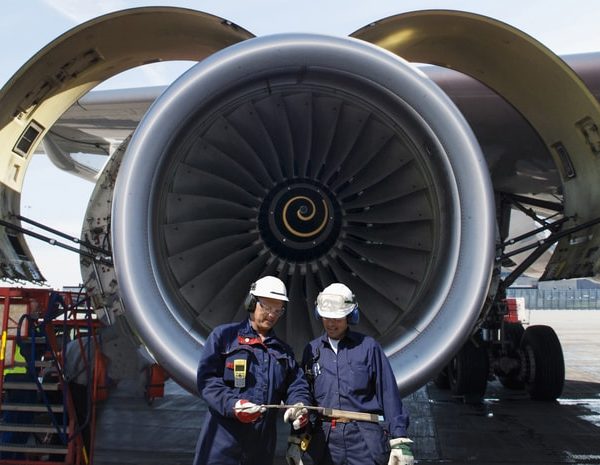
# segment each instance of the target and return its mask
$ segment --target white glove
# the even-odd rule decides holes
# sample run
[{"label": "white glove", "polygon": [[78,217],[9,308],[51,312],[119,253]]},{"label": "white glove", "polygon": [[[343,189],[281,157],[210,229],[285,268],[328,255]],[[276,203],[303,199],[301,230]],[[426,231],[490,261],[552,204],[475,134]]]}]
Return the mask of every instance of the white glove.
[{"label": "white glove", "polygon": [[413,441],[407,438],[396,438],[390,440],[390,445],[391,449],[389,458],[388,465],[414,465],[414,459],[410,444],[411,445]]},{"label": "white glove", "polygon": [[255,404],[244,399],[239,399],[236,403],[234,407],[234,414],[239,421],[243,423],[250,423],[255,421],[267,410],[266,407]]},{"label": "white glove", "polygon": [[287,409],[284,414],[284,422],[292,422],[293,428],[294,430],[298,430],[303,427],[308,423],[308,410],[305,408],[303,403],[298,403],[294,404],[294,406]]},{"label": "white glove", "polygon": [[299,445],[294,443],[288,443],[288,448],[286,454],[286,461],[288,465],[303,465],[302,456],[303,454],[301,450]]}]

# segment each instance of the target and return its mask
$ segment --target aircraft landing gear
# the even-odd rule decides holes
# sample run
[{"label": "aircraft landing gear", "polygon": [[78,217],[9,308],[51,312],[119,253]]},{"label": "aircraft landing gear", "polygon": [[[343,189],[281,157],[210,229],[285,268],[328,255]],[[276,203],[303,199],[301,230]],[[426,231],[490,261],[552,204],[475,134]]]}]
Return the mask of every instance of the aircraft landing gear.
[{"label": "aircraft landing gear", "polygon": [[521,322],[515,323],[504,322],[504,348],[506,355],[501,356],[497,361],[496,366],[498,366],[496,373],[499,381],[505,388],[517,390],[521,390],[525,388],[525,384],[522,378],[521,370],[522,362],[522,358],[519,350],[521,341],[525,330]]},{"label": "aircraft landing gear", "polygon": [[546,401],[554,401],[561,395],[564,383],[565,371],[563,354],[559,339],[551,327],[543,325],[536,325],[525,328],[519,323],[505,323],[502,343],[469,340],[442,371],[432,380],[439,389],[450,389],[453,395],[460,396],[471,401],[482,399],[485,393],[490,372],[496,375],[503,386],[510,389],[525,389],[533,400]]},{"label": "aircraft landing gear", "polygon": [[555,332],[551,327],[543,325],[535,325],[527,328],[521,340],[520,349],[522,353],[523,364],[521,373],[525,388],[533,400],[553,401],[561,395],[564,383],[565,373],[564,360],[561,345]]},{"label": "aircraft landing gear", "polygon": [[456,356],[452,359],[447,368],[448,377],[450,389],[453,394],[457,396],[463,396],[470,399],[481,399],[485,393],[489,371],[489,362],[486,347],[482,344],[476,344],[469,339],[461,349]]}]

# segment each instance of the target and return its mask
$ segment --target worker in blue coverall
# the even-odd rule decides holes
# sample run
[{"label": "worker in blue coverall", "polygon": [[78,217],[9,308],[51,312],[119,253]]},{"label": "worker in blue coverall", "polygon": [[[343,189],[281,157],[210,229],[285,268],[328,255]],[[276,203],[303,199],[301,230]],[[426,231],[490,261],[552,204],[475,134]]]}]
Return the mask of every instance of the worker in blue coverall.
[{"label": "worker in blue coverall", "polygon": [[285,310],[285,304],[288,300],[286,288],[281,280],[272,276],[266,276],[253,283],[244,305],[250,313],[248,319],[238,323],[225,324],[215,328],[207,339],[197,372],[197,383],[200,394],[208,405],[208,411],[197,444],[194,465],[273,465],[276,442],[276,431],[277,409],[266,409],[264,405],[285,403],[292,406],[285,411],[284,419],[300,429],[309,421],[306,406],[310,400],[309,386],[303,372],[295,360],[292,349],[275,335],[273,328]]},{"label": "worker in blue coverall", "polygon": [[[322,321],[325,331],[323,335],[311,341],[305,348],[301,365],[305,370],[316,405],[334,409],[375,414],[384,418],[379,423],[351,420],[344,418],[318,417],[314,423],[308,453],[318,465],[412,465],[414,460],[410,445],[412,441],[407,438],[408,416],[403,407],[394,375],[389,362],[380,345],[371,337],[350,330],[349,325],[358,323],[359,309],[355,296],[348,287],[340,283],[334,283],[325,288],[317,297],[315,313]],[[286,460],[290,465],[302,465],[302,452],[291,434]]]}]

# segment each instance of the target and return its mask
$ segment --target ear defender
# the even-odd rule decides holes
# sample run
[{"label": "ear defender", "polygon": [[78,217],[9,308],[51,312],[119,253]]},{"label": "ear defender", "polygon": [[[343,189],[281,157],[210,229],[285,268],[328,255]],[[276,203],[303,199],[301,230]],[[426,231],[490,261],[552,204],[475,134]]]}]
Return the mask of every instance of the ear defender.
[{"label": "ear defender", "polygon": [[351,313],[347,316],[347,320],[349,325],[357,325],[359,322],[360,316],[360,312],[357,303]]},{"label": "ear defender", "polygon": [[352,293],[352,302],[354,306],[353,310],[347,316],[347,320],[349,325],[357,325],[359,321],[360,315],[358,304],[356,297],[354,293]]},{"label": "ear defender", "polygon": [[254,281],[251,285],[250,290],[244,301],[244,309],[245,307],[248,312],[254,312],[256,307],[257,299],[252,293],[256,288],[256,284]]}]

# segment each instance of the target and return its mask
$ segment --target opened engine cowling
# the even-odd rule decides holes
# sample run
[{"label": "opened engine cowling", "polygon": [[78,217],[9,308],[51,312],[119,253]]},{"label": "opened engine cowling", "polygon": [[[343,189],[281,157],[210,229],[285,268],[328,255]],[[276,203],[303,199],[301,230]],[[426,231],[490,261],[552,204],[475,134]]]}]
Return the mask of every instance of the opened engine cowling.
[{"label": "opened engine cowling", "polygon": [[322,332],[321,323],[313,317],[316,294],[332,281],[347,283],[357,297],[362,315],[357,329],[378,339],[389,356],[401,390],[405,395],[429,380],[452,356],[472,330],[488,293],[494,253],[494,204],[486,163],[467,123],[446,95],[414,66],[377,47],[355,39],[297,34],[253,38],[209,56],[178,79],[152,106],[133,135],[119,172],[114,196],[112,233],[117,277],[128,318],[145,344],[172,376],[191,391],[195,391],[196,368],[206,336],[216,325],[246,318],[243,302],[251,283],[265,274],[278,275],[287,285],[290,302],[275,331],[299,353],[306,342]]}]

